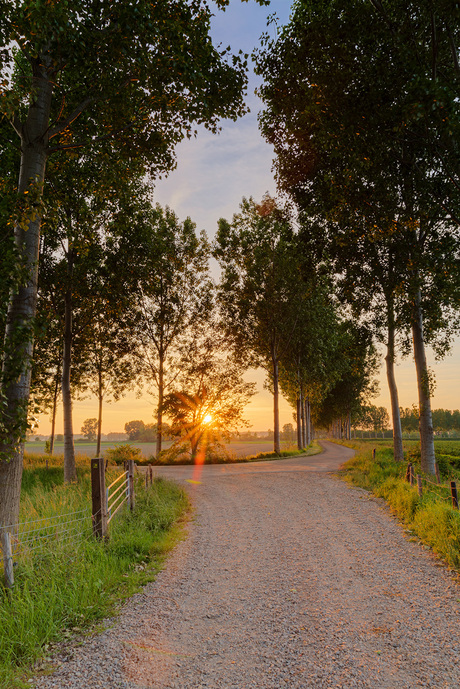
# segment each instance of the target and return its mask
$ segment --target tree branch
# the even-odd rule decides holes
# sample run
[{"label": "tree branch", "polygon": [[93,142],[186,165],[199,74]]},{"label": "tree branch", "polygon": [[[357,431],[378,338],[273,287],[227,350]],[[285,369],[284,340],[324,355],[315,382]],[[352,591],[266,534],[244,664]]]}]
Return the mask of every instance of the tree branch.
[{"label": "tree branch", "polygon": [[97,99],[93,97],[88,97],[80,103],[66,119],[60,124],[54,127],[50,128],[49,133],[49,140],[69,127],[72,122],[79,117],[79,116],[90,104],[94,103]]}]

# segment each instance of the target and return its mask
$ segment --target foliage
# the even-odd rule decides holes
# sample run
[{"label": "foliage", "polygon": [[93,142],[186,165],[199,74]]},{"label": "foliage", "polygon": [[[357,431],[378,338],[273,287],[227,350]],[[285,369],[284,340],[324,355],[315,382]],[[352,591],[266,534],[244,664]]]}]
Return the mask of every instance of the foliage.
[{"label": "foliage", "polygon": [[254,393],[254,384],[243,381],[240,363],[230,356],[214,334],[204,331],[203,335],[196,332],[196,337],[187,349],[187,358],[177,379],[178,390],[170,392],[165,398],[163,408],[165,414],[171,421],[171,434],[179,435],[179,443],[190,442],[192,462],[194,461],[200,446],[203,453],[209,448],[220,445],[221,438],[229,440],[232,433],[247,424],[243,416],[244,407]]},{"label": "foliage", "polygon": [[[7,524],[17,520],[22,469],[22,446],[26,432],[37,291],[37,273],[43,203],[43,185],[49,158],[63,151],[69,160],[77,149],[82,149],[87,160],[104,160],[108,168],[114,160],[126,162],[127,171],[148,172],[153,177],[174,167],[174,146],[185,137],[190,136],[198,124],[216,132],[220,117],[236,118],[244,112],[243,93],[246,81],[246,58],[239,55],[231,56],[213,45],[209,35],[211,12],[206,2],[199,0],[169,0],[159,3],[141,0],[137,3],[81,0],[72,3],[22,0],[1,3],[0,40],[0,111],[11,125],[11,137],[15,137],[19,159],[18,208],[15,225],[15,244],[24,267],[20,288],[11,291],[6,329],[0,424],[0,523]],[[67,478],[73,478],[74,466],[66,454]],[[224,8],[227,1],[218,0],[217,7]]]},{"label": "foliage", "polygon": [[110,462],[118,465],[122,464],[126,461],[133,460],[137,462],[142,459],[142,453],[140,449],[128,444],[120,444],[113,448],[108,448],[105,452],[105,458]]},{"label": "foliage", "polygon": [[81,428],[81,433],[85,436],[88,441],[92,442],[96,439],[98,422],[97,418],[91,418],[85,420]]},{"label": "foliage", "polygon": [[[111,526],[111,536],[108,543],[100,543],[92,537],[90,519],[85,525],[86,531],[81,541],[68,544],[53,541],[52,548],[44,547],[18,560],[15,575],[16,585],[10,596],[4,589],[0,589],[0,687],[7,689],[22,686],[21,681],[33,662],[51,652],[54,644],[90,628],[96,622],[114,613],[117,602],[138,590],[139,586],[153,579],[162,565],[165,555],[177,540],[179,532],[172,527],[187,508],[186,494],[176,485],[157,478],[152,487],[145,491],[142,480],[136,484],[136,509],[133,514],[122,510]],[[36,460],[24,470],[22,509],[25,519],[36,519],[86,508],[90,502],[89,459],[85,468],[79,468],[80,480],[78,486],[64,486],[62,467],[47,469]]]},{"label": "foliage", "polygon": [[[460,70],[451,50],[458,40],[458,22],[442,1],[415,5],[408,10],[405,2],[394,0],[385,4],[350,0],[330,0],[320,3],[309,1],[296,2],[291,20],[276,41],[267,40],[266,48],[259,56],[259,72],[266,77],[261,92],[267,106],[261,117],[262,132],[275,147],[277,172],[281,186],[294,198],[304,214],[306,251],[326,252],[333,262],[344,295],[359,316],[365,313],[378,338],[387,339],[389,364],[395,357],[395,328],[406,335],[412,330],[419,388],[420,420],[424,466],[431,471],[434,458],[427,365],[424,350],[424,335],[443,356],[458,325],[459,290],[458,231],[459,187],[453,161],[458,152],[459,111],[457,98]],[[399,406],[393,401],[394,418]]]},{"label": "foliage", "polygon": [[334,420],[347,417],[360,410],[369,397],[376,393],[376,385],[373,377],[376,367],[376,357],[370,333],[366,328],[349,321],[344,321],[338,325],[340,334],[338,340],[339,344],[336,351],[336,375],[335,382],[319,402],[313,409],[315,425],[325,428],[329,427]]},{"label": "foliage", "polygon": [[[143,241],[139,244],[135,272],[137,279],[137,348],[140,365],[149,388],[157,397],[157,452],[161,451],[163,402],[165,393],[174,386],[178,374],[187,356],[181,354],[181,350],[187,352],[189,342],[194,332],[208,317],[212,307],[211,286],[208,274],[209,245],[204,232],[197,236],[196,226],[189,217],[181,223],[170,208],[163,209],[157,204],[155,208],[146,210],[141,221],[143,226]],[[135,251],[132,240],[129,249]]]},{"label": "foliage", "polygon": [[301,321],[301,306],[306,291],[302,279],[298,248],[292,221],[287,210],[279,207],[274,199],[267,195],[259,205],[251,198],[242,200],[239,213],[234,215],[231,223],[224,219],[220,220],[213,252],[223,270],[218,290],[218,298],[222,326],[229,344],[237,356],[247,365],[263,367],[267,373],[268,384],[273,391],[274,407],[274,452],[280,451],[278,400],[280,365],[288,353],[292,338]]}]

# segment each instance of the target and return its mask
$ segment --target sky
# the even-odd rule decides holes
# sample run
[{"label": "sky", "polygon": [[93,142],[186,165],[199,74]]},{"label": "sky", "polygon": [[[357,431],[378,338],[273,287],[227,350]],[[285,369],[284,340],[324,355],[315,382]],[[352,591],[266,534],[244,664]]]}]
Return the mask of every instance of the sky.
[{"label": "sky", "polygon": [[[197,138],[185,141],[176,148],[177,167],[168,177],[156,183],[154,197],[161,205],[169,205],[181,220],[188,216],[212,238],[216,232],[218,219],[224,217],[231,220],[233,214],[238,212],[243,195],[260,200],[265,193],[276,194],[276,186],[272,172],[273,150],[261,137],[257,125],[257,114],[262,104],[253,92],[260,80],[250,71],[247,99],[251,112],[236,122],[222,121],[220,134],[215,135],[201,129]],[[231,45],[233,52],[240,50],[250,53],[258,46],[261,34],[267,31],[275,38],[276,30],[273,25],[267,28],[267,17],[275,13],[281,26],[289,20],[291,0],[271,0],[271,7],[261,7],[251,0],[247,3],[233,0],[225,12],[216,10],[212,25],[214,44]],[[432,353],[428,350],[428,362],[434,371],[437,383],[432,408],[460,409],[459,373],[460,369],[460,341],[456,341],[450,355],[442,362],[435,362]],[[123,431],[125,422],[136,419],[152,422],[155,408],[155,399],[144,392],[140,398],[132,392],[116,403],[104,406],[103,433]],[[259,391],[246,410],[246,416],[252,424],[253,430],[266,430],[273,427],[272,397],[263,387],[264,375],[262,371],[250,371],[246,377],[257,382]],[[410,357],[398,364],[396,372],[401,407],[410,406],[418,400],[414,362]],[[74,403],[74,432],[79,433],[84,419],[97,416],[97,401],[90,397]],[[382,367],[379,374],[380,394],[371,402],[390,408],[384,369],[382,352]],[[280,425],[293,422],[292,409],[283,400],[280,406]],[[49,417],[43,414],[37,433],[50,433]],[[62,432],[62,415],[58,415],[57,432]]]}]

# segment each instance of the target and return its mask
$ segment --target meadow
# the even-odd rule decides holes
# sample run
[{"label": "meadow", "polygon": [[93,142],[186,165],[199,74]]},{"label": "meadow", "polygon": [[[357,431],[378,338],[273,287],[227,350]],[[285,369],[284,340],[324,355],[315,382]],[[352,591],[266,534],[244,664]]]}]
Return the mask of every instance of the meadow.
[{"label": "meadow", "polygon": [[[17,555],[14,569],[15,583],[13,590],[7,590],[0,584],[0,689],[15,689],[23,686],[31,672],[46,671],[49,666],[48,656],[56,643],[64,643],[71,635],[88,633],[97,622],[114,613],[119,602],[155,577],[169,551],[181,536],[181,521],[187,513],[188,501],[185,492],[175,484],[161,479],[155,480],[147,490],[142,479],[138,477],[136,488],[136,507],[133,513],[123,507],[110,525],[109,540],[101,542],[92,536],[89,457],[78,457],[78,483],[64,486],[62,459],[28,455],[25,459],[20,522],[31,524],[36,532],[39,546],[26,547]],[[63,536],[67,530],[48,528],[57,514],[82,516],[71,538]],[[108,481],[119,475],[120,469],[108,471]]]}]

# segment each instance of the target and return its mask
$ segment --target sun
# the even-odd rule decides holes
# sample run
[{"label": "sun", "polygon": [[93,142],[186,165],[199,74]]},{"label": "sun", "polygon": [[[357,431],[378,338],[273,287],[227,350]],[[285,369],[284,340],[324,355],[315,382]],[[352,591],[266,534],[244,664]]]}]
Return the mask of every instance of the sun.
[{"label": "sun", "polygon": [[204,416],[203,421],[204,424],[210,424],[213,420],[213,419],[212,415],[208,413]]}]

